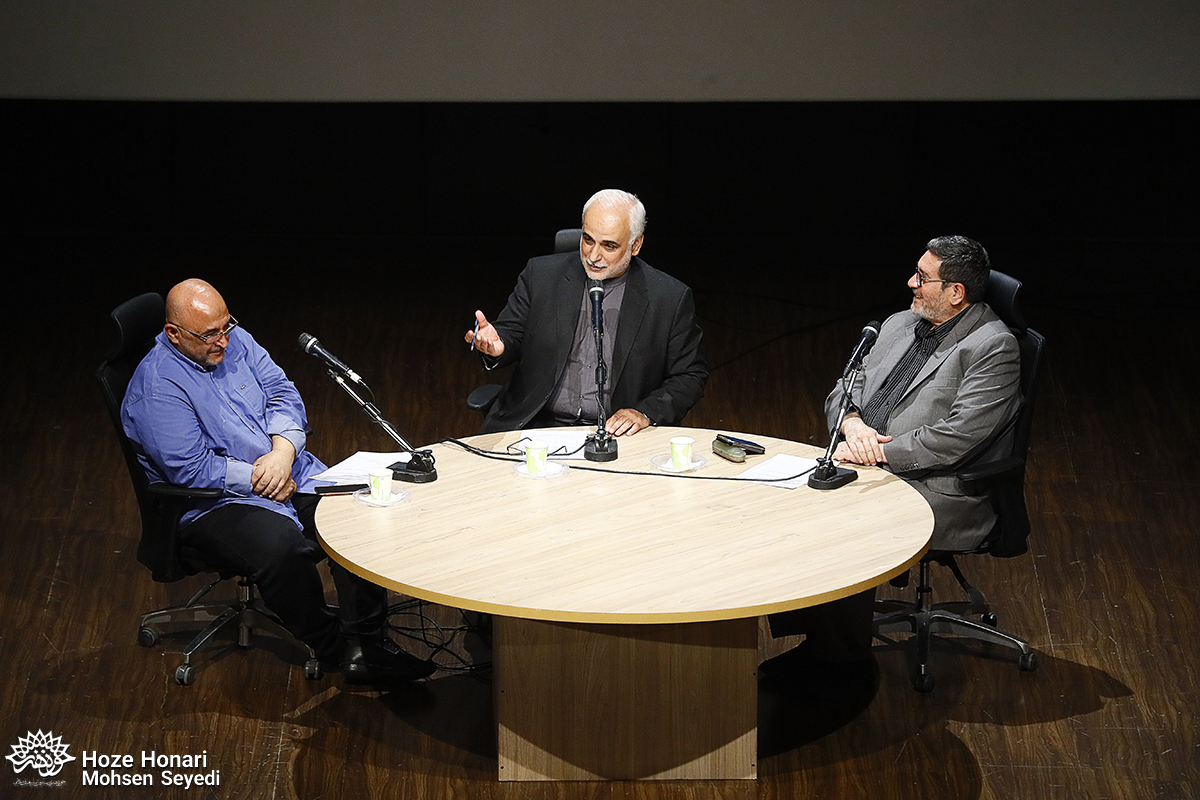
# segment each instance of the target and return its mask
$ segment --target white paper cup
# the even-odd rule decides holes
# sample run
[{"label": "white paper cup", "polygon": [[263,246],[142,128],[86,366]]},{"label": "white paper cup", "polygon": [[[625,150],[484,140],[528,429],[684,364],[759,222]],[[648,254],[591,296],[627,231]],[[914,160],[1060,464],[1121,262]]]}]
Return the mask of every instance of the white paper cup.
[{"label": "white paper cup", "polygon": [[694,438],[679,436],[670,439],[671,451],[671,464],[673,469],[681,470],[690,467],[692,463],[692,447],[694,442]]},{"label": "white paper cup", "polygon": [[374,502],[385,502],[391,499],[393,474],[391,469],[387,468],[372,469],[368,474],[371,497]]},{"label": "white paper cup", "polygon": [[528,441],[525,446],[526,463],[528,473],[532,475],[539,475],[545,473],[548,444],[543,441]]}]

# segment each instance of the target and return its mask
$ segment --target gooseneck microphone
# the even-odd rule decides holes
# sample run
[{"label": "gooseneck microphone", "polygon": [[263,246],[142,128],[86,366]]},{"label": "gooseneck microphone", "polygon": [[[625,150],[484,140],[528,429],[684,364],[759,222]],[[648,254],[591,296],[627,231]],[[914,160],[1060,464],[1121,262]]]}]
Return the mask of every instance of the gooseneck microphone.
[{"label": "gooseneck microphone", "polygon": [[854,470],[838,466],[832,457],[841,435],[841,426],[851,406],[851,393],[863,360],[876,342],[880,331],[880,322],[871,320],[863,329],[862,334],[842,375],[843,394],[836,422],[831,431],[831,439],[825,454],[817,459],[817,465],[807,479],[810,488],[821,490],[829,490],[838,488],[856,480],[858,473]]},{"label": "gooseneck microphone", "polygon": [[593,333],[597,359],[596,374],[598,414],[596,432],[589,435],[585,443],[584,456],[587,461],[605,462],[617,459],[618,449],[616,439],[604,430],[607,416],[604,396],[607,378],[607,366],[604,361],[603,344],[603,306],[604,290],[602,280],[590,279],[588,292],[591,304]]},{"label": "gooseneck microphone", "polygon": [[363,385],[363,381],[358,374],[322,346],[316,338],[307,333],[301,333],[298,339],[298,344],[304,352],[316,358],[326,365],[330,370],[356,383]]},{"label": "gooseneck microphone", "polygon": [[[358,374],[322,346],[316,338],[307,333],[301,333],[297,343],[303,351],[321,361],[329,370],[336,383],[354,399],[369,417],[383,428],[388,435],[400,445],[409,456],[408,460],[401,460],[389,465],[394,479],[414,483],[427,483],[437,480],[434,455],[430,449],[417,450],[402,437],[391,423],[384,419],[374,402],[373,393]],[[370,401],[364,398],[348,382],[352,382],[371,397]],[[335,487],[331,491],[341,491]]]},{"label": "gooseneck microphone", "polygon": [[843,372],[843,379],[847,377],[851,371],[861,367],[863,360],[872,348],[878,337],[880,330],[880,322],[872,320],[863,329],[861,339],[854,350]]}]

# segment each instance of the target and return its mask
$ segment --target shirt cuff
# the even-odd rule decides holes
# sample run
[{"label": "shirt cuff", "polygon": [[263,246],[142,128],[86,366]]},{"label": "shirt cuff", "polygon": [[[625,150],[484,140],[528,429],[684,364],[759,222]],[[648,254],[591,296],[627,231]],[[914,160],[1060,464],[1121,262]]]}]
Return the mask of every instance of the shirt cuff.
[{"label": "shirt cuff", "polygon": [[225,491],[229,494],[237,496],[248,497],[254,493],[251,480],[254,466],[249,463],[230,458],[226,458],[227,464],[225,482]]},{"label": "shirt cuff", "polygon": [[269,436],[281,436],[289,441],[293,446],[297,456],[303,451],[306,445],[306,435],[303,429],[299,427],[295,421],[282,415],[276,415],[268,420],[267,431]]},{"label": "shirt cuff", "polygon": [[306,444],[306,437],[303,431],[292,429],[276,432],[274,435],[278,435],[288,440],[293,446],[295,451],[295,455],[298,456],[302,453]]}]

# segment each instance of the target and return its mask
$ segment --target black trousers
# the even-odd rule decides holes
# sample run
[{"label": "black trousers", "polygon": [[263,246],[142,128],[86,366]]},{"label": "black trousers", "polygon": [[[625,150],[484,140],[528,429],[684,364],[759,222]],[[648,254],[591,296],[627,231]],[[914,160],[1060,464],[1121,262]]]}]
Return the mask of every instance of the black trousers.
[{"label": "black trousers", "polygon": [[201,516],[179,532],[181,547],[195,551],[206,561],[245,576],[257,586],[261,599],[291,633],[314,649],[322,659],[336,660],[341,653],[344,636],[372,637],[382,635],[386,621],[386,589],[351,573],[332,560],[328,564],[339,597],[336,611],[326,603],[318,563],[327,557],[316,539],[315,514],[319,496],[296,494],[291,500],[303,527],[298,527],[290,518],[258,506],[231,503]]},{"label": "black trousers", "polygon": [[768,620],[772,636],[776,638],[790,635],[805,634],[815,656],[825,661],[838,662],[855,661],[869,658],[873,634],[872,626],[875,588],[857,594],[815,606],[769,615]]}]

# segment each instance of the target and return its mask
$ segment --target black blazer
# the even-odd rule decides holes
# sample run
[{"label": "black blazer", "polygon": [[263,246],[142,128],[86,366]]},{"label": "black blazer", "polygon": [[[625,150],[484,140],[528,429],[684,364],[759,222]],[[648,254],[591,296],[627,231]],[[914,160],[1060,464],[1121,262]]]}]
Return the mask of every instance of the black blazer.
[{"label": "black blazer", "polygon": [[[691,290],[684,284],[634,257],[630,266],[614,344],[613,363],[609,368],[610,412],[623,408],[635,408],[657,424],[676,425],[702,396],[707,374]],[[523,270],[504,310],[493,323],[506,348],[500,359],[484,359],[488,366],[518,365],[486,417],[481,432],[522,429],[547,405],[567,362],[579,317],[587,280],[577,252],[533,258]]]}]

